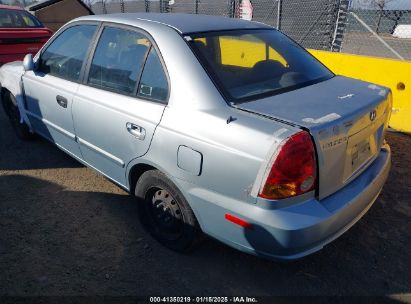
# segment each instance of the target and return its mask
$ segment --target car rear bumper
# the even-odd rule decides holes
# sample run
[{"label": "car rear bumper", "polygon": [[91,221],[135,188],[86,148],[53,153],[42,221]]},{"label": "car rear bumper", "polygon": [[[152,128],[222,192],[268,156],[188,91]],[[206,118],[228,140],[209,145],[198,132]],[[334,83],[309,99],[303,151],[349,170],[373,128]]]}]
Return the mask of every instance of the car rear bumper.
[{"label": "car rear bumper", "polygon": [[[252,254],[276,260],[293,260],[303,257],[319,250],[345,232],[363,216],[376,200],[388,176],[391,165],[391,152],[389,146],[385,144],[376,160],[358,177],[342,189],[330,196],[320,201],[314,198],[304,202],[287,207],[274,209],[267,209],[248,203],[232,200],[207,191],[201,191],[194,188],[188,190],[191,196],[190,201],[204,232],[228,245]],[[236,216],[252,224],[252,228],[244,228],[224,219],[226,213]]]}]

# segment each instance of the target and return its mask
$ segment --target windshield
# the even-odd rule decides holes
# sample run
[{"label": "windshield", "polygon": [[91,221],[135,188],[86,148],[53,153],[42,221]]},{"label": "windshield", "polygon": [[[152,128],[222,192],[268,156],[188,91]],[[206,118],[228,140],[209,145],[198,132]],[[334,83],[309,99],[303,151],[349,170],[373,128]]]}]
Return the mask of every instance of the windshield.
[{"label": "windshield", "polygon": [[299,45],[283,34],[275,30],[248,30],[213,32],[190,35],[189,42],[197,56],[226,98],[231,102],[238,103],[261,98],[296,89],[329,79],[334,76],[330,71]]},{"label": "windshield", "polygon": [[33,16],[29,13],[25,11],[21,10],[4,9],[0,9],[0,28],[33,28],[42,27],[42,24]]}]

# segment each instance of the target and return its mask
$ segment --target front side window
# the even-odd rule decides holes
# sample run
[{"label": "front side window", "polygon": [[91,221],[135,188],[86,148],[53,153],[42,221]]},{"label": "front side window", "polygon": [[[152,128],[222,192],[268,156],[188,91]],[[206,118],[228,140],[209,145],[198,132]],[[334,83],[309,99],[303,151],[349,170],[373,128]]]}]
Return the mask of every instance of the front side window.
[{"label": "front side window", "polygon": [[236,103],[243,102],[273,95],[305,86],[331,78],[333,74],[305,50],[283,34],[274,30],[240,30],[236,31],[201,33],[191,36],[190,44],[200,60],[209,72],[210,76],[214,78],[216,83],[229,101]]},{"label": "front side window", "polygon": [[129,95],[134,94],[137,89],[137,81],[139,80],[146,56],[151,46],[150,41],[143,35],[134,31],[118,28],[106,27],[102,33],[99,41],[92,61],[88,78],[88,84],[120,93]]},{"label": "front side window", "polygon": [[23,10],[5,9],[0,9],[0,28],[34,28],[43,26],[36,18],[29,13]]},{"label": "front side window", "polygon": [[39,70],[44,73],[72,81],[79,81],[81,69],[85,59],[96,29],[96,25],[79,25],[68,28],[55,39],[51,43],[42,54],[40,60],[40,65]]}]

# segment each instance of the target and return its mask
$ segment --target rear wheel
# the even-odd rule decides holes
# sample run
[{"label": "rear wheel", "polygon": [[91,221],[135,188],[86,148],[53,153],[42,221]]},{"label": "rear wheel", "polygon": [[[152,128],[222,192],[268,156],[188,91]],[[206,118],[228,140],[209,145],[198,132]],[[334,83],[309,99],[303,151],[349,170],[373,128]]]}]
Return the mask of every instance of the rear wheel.
[{"label": "rear wheel", "polygon": [[156,170],[152,170],[144,173],[137,182],[135,191],[136,197],[140,199],[139,204],[139,217],[144,226],[152,236],[165,246],[176,251],[183,252],[193,247],[201,234],[196,218],[192,210],[183,196],[174,184],[162,173]]},{"label": "rear wheel", "polygon": [[29,128],[25,122],[21,122],[21,117],[20,112],[18,108],[16,99],[15,98],[10,92],[6,92],[3,97],[5,98],[5,107],[6,113],[8,116],[11,124],[18,138],[22,139],[23,140],[28,140],[33,138],[33,134],[30,132]]}]

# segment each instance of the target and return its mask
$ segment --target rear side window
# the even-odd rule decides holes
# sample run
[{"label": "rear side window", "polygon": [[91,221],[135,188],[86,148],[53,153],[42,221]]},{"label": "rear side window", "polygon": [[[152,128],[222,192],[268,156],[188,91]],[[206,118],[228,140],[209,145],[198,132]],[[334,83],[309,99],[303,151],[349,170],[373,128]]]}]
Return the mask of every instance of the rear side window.
[{"label": "rear side window", "polygon": [[96,29],[96,25],[78,25],[69,28],[62,33],[55,39],[54,39],[41,56],[40,65],[39,70],[44,73],[72,81],[79,81],[80,72]]},{"label": "rear side window", "polygon": [[0,28],[34,28],[43,26],[36,18],[29,13],[23,10],[5,9],[0,9]]},{"label": "rear side window", "polygon": [[139,86],[138,92],[138,96],[145,98],[156,100],[161,102],[165,102],[168,96],[168,82],[163,67],[156,50],[152,47],[148,56],[141,79]]},{"label": "rear side window", "polygon": [[134,94],[137,87],[137,82],[141,75],[142,68],[151,44],[145,36],[137,32],[124,29],[106,27],[103,32],[97,46],[91,65],[88,80],[88,84],[97,87],[124,94],[130,95]]}]

